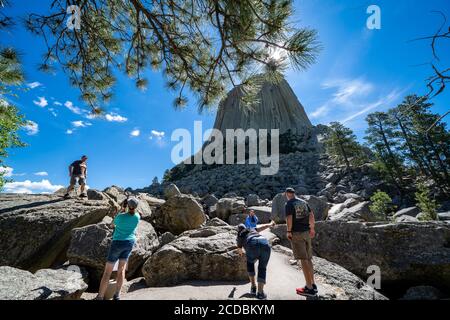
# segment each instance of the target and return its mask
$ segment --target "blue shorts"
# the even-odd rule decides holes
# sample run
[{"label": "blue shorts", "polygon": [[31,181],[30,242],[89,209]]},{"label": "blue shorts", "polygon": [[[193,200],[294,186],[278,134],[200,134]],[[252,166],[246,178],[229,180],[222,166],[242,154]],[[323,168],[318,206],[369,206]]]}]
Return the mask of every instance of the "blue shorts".
[{"label": "blue shorts", "polygon": [[134,245],[135,241],[131,240],[119,241],[121,240],[113,240],[110,247],[107,259],[108,262],[113,263],[117,262],[117,260],[123,260],[127,261],[130,255]]}]

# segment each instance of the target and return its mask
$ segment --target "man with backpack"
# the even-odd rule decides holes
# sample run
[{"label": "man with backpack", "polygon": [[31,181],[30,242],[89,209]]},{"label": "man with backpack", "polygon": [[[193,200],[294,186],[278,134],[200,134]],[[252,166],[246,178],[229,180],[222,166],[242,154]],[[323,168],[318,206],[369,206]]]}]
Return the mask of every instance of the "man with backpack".
[{"label": "man with backpack", "polygon": [[80,186],[80,197],[83,198],[87,197],[85,190],[87,174],[87,156],[83,155],[80,160],[73,161],[69,167],[70,185],[67,189],[67,191],[64,197],[67,198],[70,196],[70,192],[74,189],[77,182]]}]

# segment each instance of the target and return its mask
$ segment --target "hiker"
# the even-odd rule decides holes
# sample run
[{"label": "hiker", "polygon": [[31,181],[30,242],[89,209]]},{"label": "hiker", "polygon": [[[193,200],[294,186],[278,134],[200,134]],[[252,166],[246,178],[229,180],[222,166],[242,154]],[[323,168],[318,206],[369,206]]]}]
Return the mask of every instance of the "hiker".
[{"label": "hiker", "polygon": [[[272,221],[271,223],[260,226],[256,228],[247,228],[244,224],[240,224],[238,227],[237,243],[239,255],[243,255],[244,253],[242,249],[244,247],[247,260],[247,270],[251,284],[251,294],[256,296],[257,299],[265,299],[268,297],[264,292],[264,286],[266,282],[266,271],[271,252],[268,240],[258,233],[276,224]],[[258,272],[257,279],[258,285],[256,285],[255,274],[255,263],[258,259]]]},{"label": "hiker", "polygon": [[67,191],[64,197],[67,198],[70,196],[70,192],[74,189],[77,182],[80,186],[80,194],[79,196],[83,198],[88,196],[85,192],[86,181],[87,175],[87,156],[83,155],[80,160],[74,161],[69,167],[70,185],[67,189]]},{"label": "hiker", "polygon": [[287,188],[285,194],[288,200],[285,207],[287,230],[287,237],[291,242],[294,258],[300,262],[299,267],[301,266],[306,283],[305,287],[296,289],[297,294],[307,296],[317,296],[318,290],[314,278],[314,271],[312,261],[312,247],[311,240],[315,235],[315,223],[314,214],[306,201],[300,199],[295,196],[295,190],[292,188]]},{"label": "hiker", "polygon": [[112,240],[107,258],[107,260],[96,300],[103,300],[106,291],[108,287],[109,281],[115,265],[117,261],[119,261],[116,279],[116,290],[113,299],[116,300],[120,300],[120,291],[125,278],[126,265],[136,240],[136,236],[135,233],[140,219],[140,215],[136,210],[138,206],[139,202],[136,198],[130,197],[123,202],[121,206],[122,208],[113,221],[114,230]]},{"label": "hiker", "polygon": [[258,217],[255,215],[255,211],[254,210],[250,210],[248,215],[245,221],[245,225],[247,229],[249,229],[253,228],[253,229],[257,228],[258,221]]}]

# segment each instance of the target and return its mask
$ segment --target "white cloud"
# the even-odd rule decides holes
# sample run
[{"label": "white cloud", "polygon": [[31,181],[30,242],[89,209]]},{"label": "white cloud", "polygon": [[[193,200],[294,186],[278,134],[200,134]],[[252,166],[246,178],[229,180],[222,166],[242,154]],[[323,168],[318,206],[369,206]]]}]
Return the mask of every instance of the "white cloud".
[{"label": "white cloud", "polygon": [[371,93],[374,89],[374,85],[360,78],[349,80],[348,79],[342,80],[336,80],[323,83],[322,87],[326,89],[333,88],[337,88],[337,91],[333,95],[332,102],[343,105],[348,104],[352,104],[357,97],[362,97],[366,96]]},{"label": "white cloud", "polygon": [[40,171],[42,172],[38,172],[34,173],[34,175],[39,176],[48,176],[48,173],[44,171]]},{"label": "white cloud", "polygon": [[32,89],[34,89],[43,85],[42,83],[35,81],[37,82],[32,82],[27,84],[28,87]]},{"label": "white cloud", "polygon": [[63,104],[62,103],[58,101],[54,101],[53,104],[58,106],[62,106]]},{"label": "white cloud", "polygon": [[70,135],[73,134],[73,130],[69,129],[67,129],[66,132],[66,134]]},{"label": "white cloud", "polygon": [[396,101],[396,100],[400,98],[403,93],[403,91],[396,90],[392,90],[387,96],[383,97],[372,103],[364,105],[360,111],[356,113],[349,116],[341,121],[344,124],[356,118],[369,112],[382,106],[389,108],[394,106],[390,105]]},{"label": "white cloud", "polygon": [[130,136],[134,137],[138,137],[140,134],[140,130],[138,129],[136,129],[130,132]]},{"label": "white cloud", "polygon": [[105,119],[110,122],[126,122],[128,120],[127,118],[114,113],[110,113],[105,115]]},{"label": "white cloud", "polygon": [[33,121],[27,121],[27,122],[23,127],[24,130],[26,131],[27,135],[34,135],[38,133],[39,131],[39,127],[37,123]]},{"label": "white cloud", "polygon": [[82,110],[79,107],[75,106],[74,105],[71,101],[66,101],[64,104],[64,106],[72,112],[76,114],[82,114]]},{"label": "white cloud", "polygon": [[52,193],[64,187],[60,185],[53,185],[48,179],[42,179],[44,180],[34,182],[27,180],[19,182],[10,182],[5,184],[4,188],[4,192],[9,193],[25,193],[29,194],[34,193]]},{"label": "white cloud", "polygon": [[72,124],[75,128],[85,127],[93,125],[89,122],[85,122],[80,120],[78,121],[73,121]]},{"label": "white cloud", "polygon": [[34,100],[33,101],[34,104],[39,106],[42,107],[46,107],[48,104],[48,102],[45,97],[38,97],[39,100],[38,101]]},{"label": "white cloud", "polygon": [[2,173],[4,177],[8,178],[13,176],[13,173],[14,169],[10,167],[2,167],[4,166],[0,167],[0,173]]},{"label": "white cloud", "polygon": [[156,139],[160,140],[164,138],[165,134],[166,133],[162,131],[152,130],[151,133],[150,139],[156,138]]}]

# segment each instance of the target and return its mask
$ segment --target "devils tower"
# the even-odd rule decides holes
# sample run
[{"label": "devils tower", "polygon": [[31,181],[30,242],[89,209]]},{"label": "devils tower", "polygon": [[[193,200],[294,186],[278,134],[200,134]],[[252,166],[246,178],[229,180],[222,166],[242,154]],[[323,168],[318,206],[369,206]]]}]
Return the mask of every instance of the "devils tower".
[{"label": "devils tower", "polygon": [[[256,103],[250,108],[243,105],[242,98],[245,91],[239,86],[231,90],[219,105],[215,121],[214,128],[219,130],[225,135],[226,129],[253,129],[257,130],[262,129],[279,129],[279,172],[273,175],[263,177],[260,173],[261,165],[215,164],[211,165],[180,163],[165,173],[165,183],[175,183],[182,192],[197,194],[201,196],[212,193],[219,197],[231,191],[244,197],[254,192],[264,198],[270,198],[281,191],[287,186],[292,186],[304,192],[317,192],[319,187],[317,181],[317,173],[320,144],[317,138],[320,129],[312,125],[302,105],[286,80],[283,78],[275,82],[267,81],[263,82],[256,96]],[[146,192],[157,193],[151,186]]]},{"label": "devils tower", "polygon": [[250,109],[242,106],[241,100],[243,93],[242,87],[237,87],[230,91],[226,98],[222,102],[219,106],[215,121],[214,128],[225,132],[226,129],[235,129],[240,128],[244,130],[251,128],[256,129],[279,129],[281,135],[289,131],[295,134],[303,135],[312,130],[312,125],[303,107],[297,98],[287,81],[283,78],[278,83],[264,82],[257,96],[258,103],[254,108]]}]

